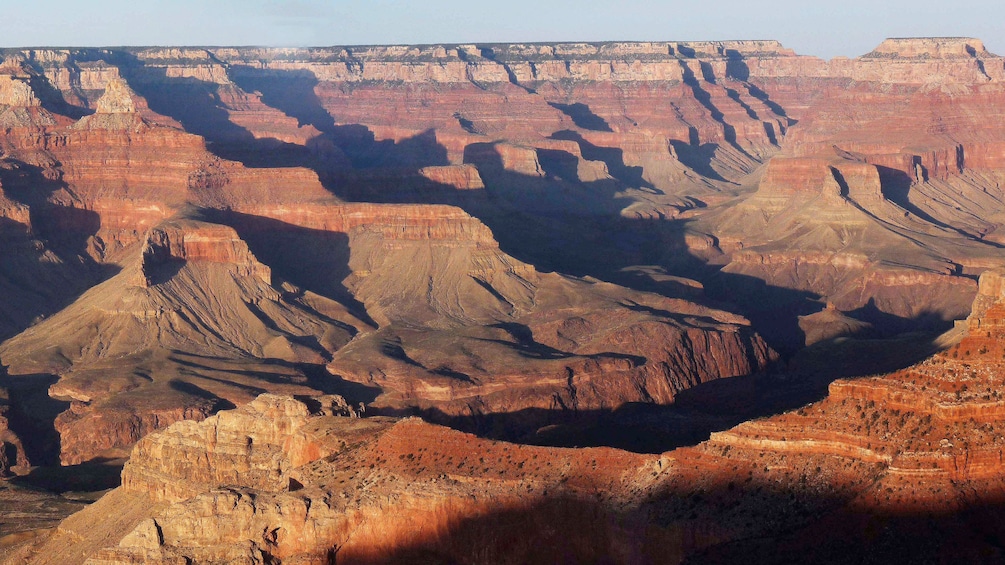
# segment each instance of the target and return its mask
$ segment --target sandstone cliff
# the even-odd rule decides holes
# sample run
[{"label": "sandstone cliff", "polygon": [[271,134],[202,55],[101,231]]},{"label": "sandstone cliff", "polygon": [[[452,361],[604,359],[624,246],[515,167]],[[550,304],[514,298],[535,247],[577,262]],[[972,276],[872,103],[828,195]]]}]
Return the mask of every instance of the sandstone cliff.
[{"label": "sandstone cliff", "polygon": [[[965,314],[974,288],[963,278],[998,263],[994,251],[1001,223],[999,111],[995,110],[1005,66],[975,38],[890,39],[864,57],[826,61],[800,56],[774,42],[671,42],[534,45],[474,45],[301,49],[231,49],[38,50],[22,55],[71,103],[103,113],[100,97],[107,85],[130,84],[134,108],[148,123],[178,126],[209,140],[216,154],[256,167],[254,174],[193,156],[172,156],[201,165],[185,177],[199,202],[216,206],[274,198],[275,192],[250,185],[287,183],[286,194],[301,192],[309,177],[290,184],[292,172],[263,178],[262,166],[297,165],[313,169],[324,184],[350,200],[459,203],[498,231],[510,229],[511,213],[534,216],[531,242],[505,241],[522,256],[563,270],[603,275],[637,262],[674,262],[654,249],[620,262],[608,258],[619,250],[565,253],[549,242],[560,239],[603,241],[596,232],[552,221],[555,214],[640,218],[699,217],[686,239],[721,243],[682,246],[703,259],[780,288],[811,292],[847,311],[870,310],[872,323],[926,316],[943,321]],[[867,191],[811,202],[767,188],[805,173],[816,179],[829,166],[840,172],[831,193],[867,185]],[[767,183],[733,213],[733,195],[754,187],[762,175]],[[799,255],[807,243],[834,257],[833,261]],[[912,297],[901,303],[883,289],[890,283]],[[795,225],[814,225],[817,217],[832,218],[806,236]],[[843,234],[833,223],[850,221],[864,229]],[[767,222],[754,220],[763,207],[775,218]],[[773,249],[761,249],[769,232]],[[899,322],[880,331],[904,330]],[[809,313],[805,304],[792,315]]]},{"label": "sandstone cliff", "polygon": [[[162,563],[206,561],[329,563],[440,559],[461,562],[550,562],[603,559],[621,563],[721,562],[739,559],[772,564],[799,559],[827,560],[997,556],[993,542],[1001,510],[1001,401],[996,390],[1001,357],[1002,272],[984,274],[964,335],[944,335],[940,354],[893,374],[833,382],[826,400],[714,434],[706,443],[658,455],[636,455],[609,449],[563,449],[521,446],[483,440],[413,419],[357,418],[340,398],[322,397],[310,401],[265,395],[232,412],[223,412],[201,423],[180,422],[139,442],[123,474],[123,486],[61,525],[51,536],[23,548],[12,562]],[[95,530],[88,525],[108,514],[122,517]]]},{"label": "sandstone cliff", "polygon": [[[969,518],[983,512],[984,520],[1000,514],[999,497],[1002,482],[999,391],[996,375],[1000,368],[1002,343],[997,321],[1001,305],[1000,272],[984,273],[969,322],[958,332],[943,337],[943,351],[922,362],[892,374],[833,382],[825,400],[785,414],[748,423],[717,434],[696,448],[673,452],[683,474],[675,483],[696,493],[716,489],[716,484],[741,482],[786,485],[783,501],[776,501],[771,523],[765,525],[758,517],[767,517],[745,503],[755,497],[749,491],[737,496],[729,494],[711,504],[711,512],[691,523],[695,547],[719,546],[697,558],[698,562],[744,559],[773,563],[796,559],[922,558],[948,559],[997,551],[973,539],[976,529],[989,540],[998,535],[996,529],[983,529]],[[840,557],[833,546],[844,539],[860,539],[872,535],[867,546]],[[688,522],[689,505],[667,498],[676,519]],[[883,524],[884,534],[870,533],[871,524]],[[763,535],[771,536],[771,544],[751,541]],[[778,495],[760,492],[762,503]],[[720,546],[726,539],[751,539]]]},{"label": "sandstone cliff", "polygon": [[259,262],[231,228],[188,220],[175,220],[151,229],[142,249],[138,249],[120,273],[88,291],[60,313],[4,344],[1,356],[13,375],[60,374],[60,381],[49,390],[53,396],[72,400],[71,408],[54,423],[61,436],[63,463],[72,464],[91,459],[110,449],[126,448],[145,434],[181,419],[202,419],[222,406],[245,403],[262,389],[316,395],[297,363],[319,363],[350,339],[355,327],[337,319],[366,327],[336,303],[323,297],[272,284],[270,269]]},{"label": "sandstone cliff", "polygon": [[[345,418],[351,411],[339,399],[323,398],[314,408],[293,398],[265,395],[234,412],[225,412],[202,423],[179,423],[139,443],[124,473],[123,485],[83,512],[67,520],[43,543],[22,554],[31,562],[92,563],[169,563],[181,560],[247,562],[278,560],[301,563],[376,562],[416,555],[443,555],[455,559],[548,561],[560,557],[589,559],[597,551],[616,551],[622,560],[636,560],[646,555],[647,545],[617,524],[617,514],[640,491],[647,491],[659,475],[659,458],[617,452],[609,449],[557,450],[489,442],[415,420]],[[558,545],[546,551],[532,541],[515,545],[510,540],[532,533],[547,520],[571,520],[584,529],[545,536]],[[502,508],[516,516],[554,499],[531,524],[492,515]],[[472,530],[465,539],[452,537],[452,530],[469,518],[485,514],[487,523]],[[87,523],[110,512],[120,517],[95,529]],[[163,458],[161,452],[174,449],[174,457]]]},{"label": "sandstone cliff", "polygon": [[[387,414],[411,413],[500,436],[519,437],[563,417],[608,412],[628,403],[671,403],[681,391],[711,380],[755,373],[777,358],[760,334],[787,348],[872,328],[878,334],[945,326],[977,304],[960,347],[896,374],[834,383],[829,399],[798,412],[746,424],[659,462],[672,470],[657,498],[630,498],[687,555],[737,539],[771,538],[852,501],[889,509],[886,499],[946,510],[922,490],[971,505],[967,488],[994,490],[997,406],[993,387],[999,308],[992,273],[976,284],[980,272],[1000,267],[1004,213],[1003,63],[974,39],[889,40],[864,57],[826,61],[799,56],[775,42],[647,42],[296,49],[221,48],[41,49],[14,54],[0,68],[0,289],[7,298],[0,306],[0,360],[16,384],[44,388],[67,409],[47,426],[59,432],[64,464],[123,455],[139,438],[181,420],[201,420],[270,392],[316,397],[336,390]],[[102,559],[263,559],[274,550],[324,561],[336,546],[363,560],[363,549],[313,529],[304,539],[249,538],[247,533],[282,522],[339,524],[342,501],[272,492],[295,473],[285,464],[262,472],[280,483],[235,485],[230,492],[203,492],[235,478],[208,474],[160,526],[148,523]],[[443,513],[431,538],[449,546],[447,531],[486,506],[434,502],[439,487],[428,487],[386,531],[366,525],[356,540],[405,539],[409,519]],[[111,498],[132,506],[102,532],[134,530],[158,486],[139,458],[126,475],[136,481]],[[429,443],[462,436],[417,423],[374,419],[366,441],[429,433]],[[542,497],[543,515],[563,518],[597,508]],[[5,431],[2,467],[26,464],[24,447]],[[497,492],[516,501],[527,485],[510,470],[489,469],[513,480]],[[660,283],[658,275],[702,277],[704,285],[681,279],[687,299]],[[347,469],[381,457],[386,446],[347,454]],[[185,423],[191,433],[159,450],[202,444],[201,428]],[[471,473],[447,494],[463,500],[471,484],[495,493]],[[607,517],[581,524],[583,533],[611,533]],[[801,483],[784,505],[769,485]],[[241,518],[229,524],[213,516],[219,508],[241,508]],[[385,502],[356,514],[380,522],[391,502]],[[704,515],[694,498],[714,491],[720,497]],[[746,471],[751,486],[729,489],[729,475]],[[406,470],[387,484],[402,486],[426,471]],[[219,550],[204,532],[227,531]],[[499,447],[463,436],[473,450]],[[641,466],[654,460],[616,454]],[[971,416],[981,433],[967,436]]]},{"label": "sandstone cliff", "polygon": [[10,428],[8,416],[10,409],[9,395],[6,390],[0,389],[0,476],[8,476],[12,470],[23,469],[27,467],[29,463],[24,452],[24,448],[20,439]]}]

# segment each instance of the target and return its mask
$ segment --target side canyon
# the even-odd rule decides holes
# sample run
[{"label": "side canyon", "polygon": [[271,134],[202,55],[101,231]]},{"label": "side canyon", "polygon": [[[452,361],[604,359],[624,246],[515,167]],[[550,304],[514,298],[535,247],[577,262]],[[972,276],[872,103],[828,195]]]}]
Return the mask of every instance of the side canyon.
[{"label": "side canyon", "polygon": [[[1005,355],[1005,253],[1005,60],[970,38],[889,39],[863,57],[825,60],[798,55],[774,41],[436,45],[311,48],[109,48],[0,50],[0,475],[0,558],[9,563],[135,563],[588,562],[651,563],[814,560],[1000,559],[1002,480],[999,370]],[[32,504],[52,509],[19,523]],[[864,536],[861,554],[838,549]]]}]

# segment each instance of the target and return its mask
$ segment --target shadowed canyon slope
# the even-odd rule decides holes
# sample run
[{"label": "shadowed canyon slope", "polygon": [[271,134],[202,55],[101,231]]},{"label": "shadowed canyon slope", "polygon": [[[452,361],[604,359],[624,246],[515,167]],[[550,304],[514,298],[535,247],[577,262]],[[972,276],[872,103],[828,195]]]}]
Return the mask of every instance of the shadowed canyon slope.
[{"label": "shadowed canyon slope", "polygon": [[9,562],[60,563],[290,562],[303,563],[431,562],[506,563],[593,561],[599,556],[617,563],[793,562],[1000,561],[1002,500],[1000,368],[1002,364],[1005,273],[985,273],[969,320],[941,338],[942,352],[914,366],[884,376],[833,382],[826,400],[712,435],[708,442],[658,455],[633,454],[608,448],[567,449],[523,446],[481,439],[414,419],[361,418],[339,397],[317,397],[309,401],[267,394],[234,411],[225,411],[200,423],[182,422],[140,440],[123,472],[123,485],[66,521],[50,536],[23,547]]},{"label": "shadowed canyon slope", "polygon": [[[277,84],[242,89],[262,77],[203,50],[81,51],[14,52],[3,65],[8,82],[3,187],[8,197],[13,241],[35,254],[11,253],[32,270],[70,279],[59,296],[38,295],[21,267],[10,271],[11,284],[35,310],[5,319],[12,337],[0,347],[9,388],[47,395],[65,407],[54,419],[27,412],[18,427],[50,438],[33,461],[77,464],[99,457],[116,457],[146,433],[181,419],[201,419],[221,408],[239,405],[266,391],[303,395],[342,390],[375,408],[395,412],[417,409],[442,418],[535,410],[543,414],[609,410],[628,402],[669,403],[678,391],[711,379],[748,374],[766,366],[776,355],[741,317],[716,307],[629,289],[596,279],[543,272],[501,250],[489,226],[459,208],[435,203],[346,202],[338,186],[371,186],[371,180],[414,186],[419,192],[447,183],[484,192],[479,166],[440,162],[421,134],[415,144],[358,139],[361,128],[337,126],[297,74],[279,76],[301,100],[272,100]],[[506,159],[540,168],[535,150],[513,143]],[[530,433],[547,421],[529,418],[500,433]],[[492,157],[495,147],[479,138],[462,151]]]},{"label": "shadowed canyon slope", "polygon": [[[387,557],[493,562],[506,547],[502,535],[478,558],[463,545],[501,524],[517,538],[528,514],[578,524],[582,535],[544,562],[612,555],[621,562],[731,559],[748,551],[768,561],[770,542],[797,556],[814,533],[838,523],[850,537],[869,527],[860,507],[897,517],[900,508],[921,509],[968,541],[998,534],[973,529],[971,509],[997,510],[998,498],[966,497],[967,488],[996,492],[995,440],[996,277],[1005,262],[1005,61],[973,38],[889,39],[863,57],[826,61],[798,55],[773,41],[439,45],[294,49],[264,48],[5,49],[0,69],[0,472],[30,476],[36,466],[82,466],[130,458],[122,487],[85,512],[121,511],[121,518],[75,551],[78,561],[104,547],[93,563],[229,559],[378,560]],[[252,428],[280,413],[297,423],[270,432],[259,463],[231,461],[240,477],[202,476],[202,437],[234,411]],[[589,437],[653,421],[668,434],[646,445],[689,446],[660,456],[522,447],[494,441],[613,445]],[[955,348],[914,364],[949,343],[899,333],[944,331],[972,311],[967,337]],[[84,513],[43,544],[68,544],[92,515]],[[294,519],[313,524],[301,539],[281,539],[278,522]],[[244,521],[213,524],[212,508],[241,507]],[[401,490],[407,512],[386,523],[395,499],[374,485]],[[830,383],[828,398],[802,409],[732,427],[739,421],[819,400]],[[491,462],[477,451],[521,453],[519,462]],[[420,443],[439,452],[433,463],[414,461]],[[406,531],[416,516],[437,525],[420,534]],[[158,452],[194,450],[178,461],[158,461]],[[531,476],[535,456],[556,466]],[[268,524],[272,539],[247,538]],[[183,493],[177,477],[200,477]],[[833,379],[889,371],[902,371],[855,380]],[[857,349],[887,352],[855,359]],[[493,508],[492,495],[513,503]]]}]

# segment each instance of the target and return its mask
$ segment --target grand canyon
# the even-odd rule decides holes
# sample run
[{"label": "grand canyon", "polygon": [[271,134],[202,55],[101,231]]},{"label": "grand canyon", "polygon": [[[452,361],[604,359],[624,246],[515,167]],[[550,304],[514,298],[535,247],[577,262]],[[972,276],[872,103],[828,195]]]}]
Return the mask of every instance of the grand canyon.
[{"label": "grand canyon", "polygon": [[774,41],[470,44],[309,48],[196,47],[0,49],[0,535],[0,562],[8,564],[143,564],[1005,562],[1005,60],[973,38],[887,39],[865,56],[825,60],[797,54]]}]

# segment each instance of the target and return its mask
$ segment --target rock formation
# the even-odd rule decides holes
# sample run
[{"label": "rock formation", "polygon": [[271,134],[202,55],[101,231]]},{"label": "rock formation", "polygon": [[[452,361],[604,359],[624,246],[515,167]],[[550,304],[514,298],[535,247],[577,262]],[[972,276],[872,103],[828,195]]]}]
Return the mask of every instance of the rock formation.
[{"label": "rock formation", "polygon": [[[356,418],[340,398],[325,397],[309,402],[265,394],[236,411],[223,412],[201,423],[181,422],[138,443],[123,475],[123,485],[83,512],[68,519],[43,544],[23,549],[20,557],[39,564],[58,559],[62,563],[166,563],[188,560],[215,562],[250,562],[274,560],[302,563],[369,562],[442,553],[466,562],[480,553],[485,559],[550,560],[564,556],[573,560],[612,551],[631,561],[655,549],[630,536],[639,526],[620,527],[616,517],[637,493],[648,491],[660,475],[659,457],[628,454],[609,449],[559,450],[491,442],[412,419]],[[543,551],[538,535],[517,545],[511,543],[554,518],[584,529],[544,534],[559,545]],[[453,539],[452,530],[469,518],[485,515],[486,524],[474,526],[467,539]],[[529,524],[519,518],[543,503],[542,513]],[[107,514],[119,517],[94,528],[94,519]]]},{"label": "rock formation", "polygon": [[152,228],[142,249],[134,250],[134,257],[118,274],[85,293],[66,309],[7,342],[2,355],[12,375],[20,375],[59,374],[61,380],[50,389],[51,396],[72,400],[70,410],[60,415],[55,424],[61,436],[62,462],[70,465],[97,457],[110,449],[127,447],[148,432],[182,419],[202,419],[224,405],[242,404],[263,389],[302,394],[317,394],[293,363],[322,363],[329,353],[345,344],[362,324],[332,300],[273,284],[269,268],[259,262],[232,228],[179,219]]},{"label": "rock formation", "polygon": [[[1000,422],[1003,403],[997,392],[1002,350],[1003,272],[984,274],[971,317],[955,335],[943,336],[944,351],[910,368],[887,375],[832,383],[827,399],[793,411],[717,433],[703,444],[658,455],[636,455],[609,449],[564,449],[522,446],[488,441],[412,419],[357,418],[340,398],[324,397],[305,401],[265,394],[237,411],[223,412],[201,423],[181,422],[140,441],[123,473],[123,486],[65,522],[50,536],[22,549],[12,562],[169,563],[184,561],[380,562],[421,558],[468,562],[511,560],[529,562],[606,559],[627,563],[724,562],[741,558],[758,563],[876,559],[997,559],[1002,481]],[[109,523],[98,517],[119,516]]]},{"label": "rock formation", "polygon": [[[782,555],[798,555],[813,533],[845,518],[848,536],[861,524],[856,508],[931,508],[943,515],[994,502],[972,492],[997,492],[995,370],[1005,217],[1005,62],[972,38],[889,39],[864,57],[826,61],[797,55],[773,41],[480,44],[299,49],[235,48],[8,49],[0,74],[0,383],[11,394],[0,408],[0,471],[26,471],[31,464],[114,460],[134,449],[122,489],[68,523],[46,544],[96,562],[207,560],[378,560],[404,549],[468,561],[470,547],[454,541],[536,513],[579,526],[568,554],[546,554],[545,562],[616,553],[616,562],[660,561],[648,539],[667,544],[672,559],[735,556],[765,539],[779,541]],[[411,414],[497,439],[540,440],[554,426],[675,402],[685,390],[723,378],[753,375],[806,345],[841,348],[845,338],[885,338],[902,331],[943,330],[972,310],[967,337],[947,351],[896,373],[832,383],[829,398],[798,411],[746,423],[663,457],[511,446],[399,417]],[[378,417],[350,420],[332,392]],[[416,463],[419,448],[438,449],[436,463]],[[519,462],[487,461],[495,452],[520,453]],[[428,533],[408,534],[418,516],[433,525]],[[117,517],[88,533],[101,511]],[[529,475],[535,456],[553,463]],[[497,538],[483,562],[506,549]],[[174,461],[158,460],[169,449],[186,454]],[[489,501],[493,495],[507,501],[503,515]],[[532,530],[510,524],[514,540]],[[539,548],[560,537],[543,531]]]},{"label": "rock formation", "polygon": [[[740,316],[599,283],[540,273],[500,252],[486,227],[454,208],[346,205],[293,209],[294,216],[264,207],[226,219],[272,258],[284,252],[284,245],[326,241],[315,234],[297,242],[305,225],[320,233],[345,233],[346,266],[321,264],[293,273],[308,288],[324,278],[324,266],[348,269],[342,296],[320,286],[321,295],[279,280],[272,269],[259,261],[233,227],[187,219],[169,220],[153,228],[120,273],[85,293],[66,309],[0,346],[0,354],[12,375],[59,374],[49,394],[74,400],[70,410],[57,420],[64,463],[77,463],[129,445],[153,429],[183,418],[201,419],[224,404],[243,404],[252,390],[310,394],[313,386],[302,373],[275,364],[326,364],[335,376],[383,391],[374,406],[391,409],[432,408],[450,415],[503,412],[532,408],[567,411],[609,408],[635,401],[669,402],[677,391],[711,379],[745,374],[763,367],[774,356]],[[324,295],[360,302],[362,309],[349,309]],[[272,214],[292,224],[248,220]],[[408,261],[410,273],[396,273],[395,265]],[[403,308],[402,298],[427,295]],[[521,427],[533,431],[534,419]]]},{"label": "rock formation", "polygon": [[[1001,60],[973,38],[890,39],[862,58],[825,61],[797,55],[774,42],[625,43],[537,45],[462,45],[312,49],[174,49],[33,51],[24,55],[67,100],[103,111],[99,93],[124,79],[152,106],[135,109],[153,123],[180,126],[211,141],[217,154],[257,166],[281,162],[310,167],[343,199],[458,204],[487,223],[516,255],[553,268],[605,277],[633,264],[672,263],[682,248],[713,264],[728,263],[725,273],[759,279],[770,286],[813,293],[844,311],[860,311],[882,334],[907,329],[903,320],[926,315],[934,326],[965,314],[975,289],[967,277],[996,264],[995,250],[1000,211],[996,99],[1003,73]],[[562,214],[637,218],[698,217],[668,256],[655,245],[618,260],[616,248],[572,252],[554,241],[603,241],[598,233],[553,218]],[[829,183],[826,200],[803,198],[785,188],[785,182],[800,184],[801,175]],[[220,203],[220,185],[231,186],[211,168],[196,172],[203,198]],[[756,297],[794,315],[811,313],[807,304],[787,305]],[[526,237],[505,236],[515,213],[521,216]],[[815,224],[825,221],[808,235],[800,235],[798,226]],[[750,194],[739,205],[729,197],[737,192]],[[806,245],[824,254],[803,256]],[[856,225],[849,231],[834,227],[836,223]],[[709,284],[715,296],[730,294]]]}]

